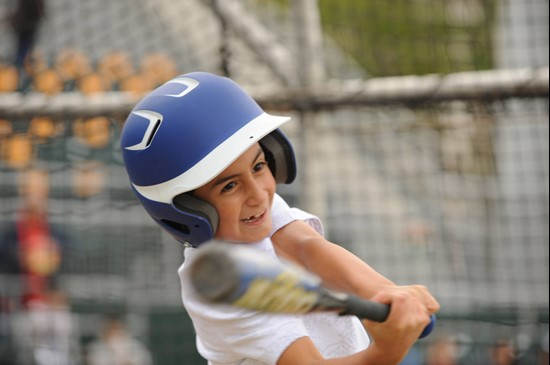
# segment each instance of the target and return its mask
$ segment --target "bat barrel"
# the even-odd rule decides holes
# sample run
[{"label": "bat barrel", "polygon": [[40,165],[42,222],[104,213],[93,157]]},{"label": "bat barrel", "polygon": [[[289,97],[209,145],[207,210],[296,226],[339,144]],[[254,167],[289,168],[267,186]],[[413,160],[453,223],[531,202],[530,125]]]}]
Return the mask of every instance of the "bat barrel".
[{"label": "bat barrel", "polygon": [[234,293],[238,291],[240,283],[239,270],[235,261],[230,256],[230,251],[221,246],[213,245],[201,250],[197,256],[192,259],[190,275],[193,286],[200,296],[209,301],[216,302],[229,302]]},{"label": "bat barrel", "polygon": [[283,263],[276,258],[240,245],[212,241],[203,245],[191,260],[190,275],[191,282],[198,294],[211,302],[231,304],[254,310],[287,313],[304,313],[310,310],[316,305],[321,285],[319,278],[297,266],[289,263]]}]

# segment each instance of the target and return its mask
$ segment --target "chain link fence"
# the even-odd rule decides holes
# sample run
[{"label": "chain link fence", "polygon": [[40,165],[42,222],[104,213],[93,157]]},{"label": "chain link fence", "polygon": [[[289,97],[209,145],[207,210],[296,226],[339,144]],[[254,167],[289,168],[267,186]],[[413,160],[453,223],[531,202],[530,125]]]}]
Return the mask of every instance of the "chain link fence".
[{"label": "chain link fence", "polygon": [[[0,23],[0,241],[2,251],[0,290],[0,358],[19,364],[30,364],[41,356],[26,331],[31,324],[22,305],[30,279],[13,269],[8,259],[22,230],[16,223],[24,204],[39,198],[48,214],[48,231],[61,249],[37,254],[26,264],[41,276],[56,274],[54,303],[65,310],[65,336],[72,363],[87,364],[92,345],[100,336],[105,318],[120,317],[130,333],[146,346],[156,364],[205,364],[196,351],[192,326],[182,307],[176,270],[183,260],[181,247],[153,224],[130,191],[117,141],[125,116],[141,94],[176,74],[199,70],[232,76],[273,114],[291,115],[294,121],[284,128],[296,148],[300,172],[296,183],[279,189],[289,202],[322,217],[329,239],[351,250],[383,274],[400,284],[422,283],[428,286],[442,304],[437,328],[431,336],[419,342],[407,359],[423,365],[442,340],[450,340],[460,364],[489,363],[489,350],[502,337],[512,341],[521,364],[537,364],[542,360],[545,335],[547,352],[549,275],[548,270],[548,2],[543,0],[509,1],[474,0],[422,1],[347,0],[291,1],[108,0],[88,1],[50,0],[25,79],[13,66],[16,41],[7,22]],[[10,14],[12,1],[0,0],[0,16]]]}]

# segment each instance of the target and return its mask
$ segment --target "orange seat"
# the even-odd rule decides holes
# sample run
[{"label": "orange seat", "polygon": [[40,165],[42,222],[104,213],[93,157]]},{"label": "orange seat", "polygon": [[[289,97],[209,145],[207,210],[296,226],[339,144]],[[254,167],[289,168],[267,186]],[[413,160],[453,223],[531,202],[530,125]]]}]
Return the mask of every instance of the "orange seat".
[{"label": "orange seat", "polygon": [[58,55],[55,63],[55,67],[64,81],[64,82],[75,81],[92,72],[90,62],[86,54],[82,51],[74,49],[63,49]]},{"label": "orange seat", "polygon": [[109,89],[107,81],[103,75],[97,72],[93,72],[88,74],[81,77],[77,82],[77,89],[83,93],[87,95],[95,94],[104,92]]},{"label": "orange seat", "polygon": [[101,148],[105,147],[109,144],[111,135],[110,122],[108,118],[103,116],[92,117],[88,119],[78,118],[73,124],[73,134],[81,139],[82,142],[93,148]]},{"label": "orange seat", "polygon": [[134,68],[127,54],[121,51],[115,51],[105,55],[99,62],[98,67],[99,72],[107,81],[107,82],[116,87],[125,79],[134,74]]},{"label": "orange seat", "polygon": [[54,120],[48,117],[33,117],[30,122],[29,129],[28,127],[28,132],[31,136],[36,138],[42,141],[54,137],[57,133],[59,129]]},{"label": "orange seat", "polygon": [[0,92],[13,92],[17,90],[19,79],[19,75],[17,70],[15,66],[9,65],[0,65]]},{"label": "orange seat", "polygon": [[34,76],[33,82],[33,86],[36,91],[44,93],[50,95],[57,94],[63,90],[63,82],[60,76],[56,70],[49,68],[48,69],[41,71]]},{"label": "orange seat", "polygon": [[168,56],[162,53],[153,53],[145,56],[141,63],[141,72],[149,76],[154,84],[155,87],[173,78],[178,74],[176,65],[174,61]]},{"label": "orange seat", "polygon": [[31,138],[29,135],[22,133],[17,133],[5,139],[2,145],[2,156],[7,166],[14,168],[22,168],[29,165],[33,156],[33,146]]},{"label": "orange seat", "polygon": [[10,135],[13,131],[13,127],[12,123],[8,120],[4,119],[0,119],[0,141],[4,138]]},{"label": "orange seat", "polygon": [[120,90],[123,91],[129,92],[137,96],[142,96],[147,92],[152,90],[155,85],[154,81],[153,81],[151,76],[147,74],[135,74],[128,77],[121,82],[120,86]]}]

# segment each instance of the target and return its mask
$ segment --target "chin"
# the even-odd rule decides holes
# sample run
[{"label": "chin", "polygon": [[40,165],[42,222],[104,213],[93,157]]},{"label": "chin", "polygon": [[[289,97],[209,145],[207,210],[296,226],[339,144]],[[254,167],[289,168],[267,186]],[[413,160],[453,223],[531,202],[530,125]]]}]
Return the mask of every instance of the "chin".
[{"label": "chin", "polygon": [[246,234],[241,235],[241,237],[240,242],[245,243],[255,243],[260,241],[266,238],[268,238],[270,231],[271,233],[272,226],[270,225],[268,226],[258,230],[255,232],[250,232]]},{"label": "chin", "polygon": [[244,243],[255,243],[263,240],[263,239],[267,238],[271,230],[272,229],[267,229],[265,230],[256,234],[250,235],[249,235],[244,239],[241,241]]},{"label": "chin", "polygon": [[215,239],[226,242],[237,243],[256,243],[268,237],[269,233],[270,233],[271,229],[266,229],[264,233],[264,231],[252,234],[241,235],[223,236],[225,237],[220,236],[216,236]]}]

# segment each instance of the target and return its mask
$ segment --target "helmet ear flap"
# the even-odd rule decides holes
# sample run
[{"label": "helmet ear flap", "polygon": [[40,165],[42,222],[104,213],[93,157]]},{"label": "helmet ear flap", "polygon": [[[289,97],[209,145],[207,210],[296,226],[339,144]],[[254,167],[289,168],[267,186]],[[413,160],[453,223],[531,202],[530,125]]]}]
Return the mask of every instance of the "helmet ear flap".
[{"label": "helmet ear flap", "polygon": [[296,163],[294,152],[292,147],[286,136],[278,128],[264,137],[259,142],[264,152],[269,167],[277,183],[283,183],[288,184],[294,181],[297,172]]},{"label": "helmet ear flap", "polygon": [[[204,237],[198,242],[189,241],[190,244],[195,247],[205,240],[213,238],[217,229],[219,218],[218,214],[214,206],[202,200],[195,197],[189,192],[176,195],[172,201],[173,206],[188,217],[197,217],[187,222],[181,233],[190,237]],[[207,229],[204,228],[203,224],[205,221],[207,225]],[[205,237],[205,235],[212,236],[210,237]]]}]

